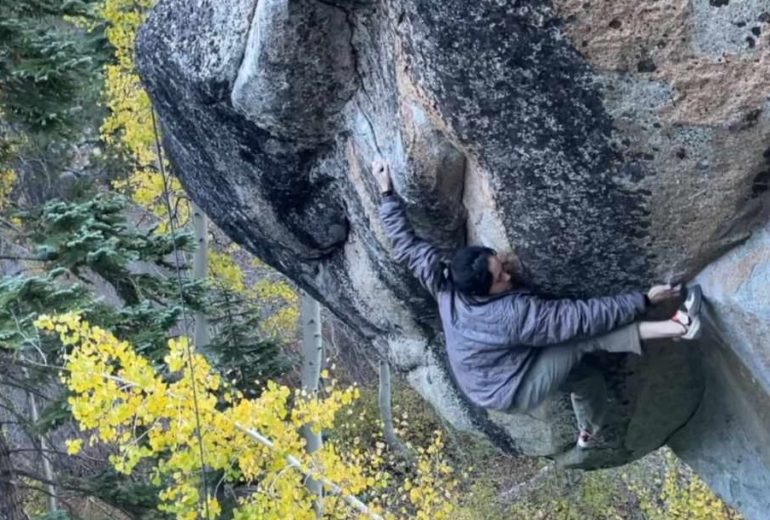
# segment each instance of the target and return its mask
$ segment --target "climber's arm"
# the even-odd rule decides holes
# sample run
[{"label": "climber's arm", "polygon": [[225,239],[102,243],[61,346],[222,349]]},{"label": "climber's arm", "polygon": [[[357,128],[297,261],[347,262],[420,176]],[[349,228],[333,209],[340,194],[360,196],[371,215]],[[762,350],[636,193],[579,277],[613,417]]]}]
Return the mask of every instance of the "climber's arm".
[{"label": "climber's arm", "polygon": [[396,261],[406,263],[410,270],[431,293],[434,297],[437,292],[437,280],[439,273],[441,254],[439,250],[429,243],[417,237],[407,217],[404,206],[400,199],[392,192],[389,172],[385,164],[376,162],[373,166],[373,171],[378,182],[382,196],[379,212],[384,229],[393,244],[393,256]]},{"label": "climber's arm", "polygon": [[527,294],[516,294],[511,296],[510,318],[511,343],[515,345],[542,346],[556,344],[583,337],[591,337],[606,333],[631,322],[643,313],[647,306],[647,299],[640,291],[613,296],[584,299],[560,299],[550,300]]}]

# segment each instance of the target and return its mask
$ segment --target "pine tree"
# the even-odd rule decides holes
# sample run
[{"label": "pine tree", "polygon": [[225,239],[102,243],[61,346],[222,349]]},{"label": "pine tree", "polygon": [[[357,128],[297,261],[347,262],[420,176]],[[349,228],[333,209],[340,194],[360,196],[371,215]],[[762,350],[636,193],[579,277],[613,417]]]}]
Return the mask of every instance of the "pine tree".
[{"label": "pine tree", "polygon": [[101,65],[94,59],[96,46],[103,45],[103,39],[84,38],[82,30],[66,21],[65,17],[84,19],[92,18],[92,7],[97,1],[15,0],[0,4],[0,104],[5,122],[16,129],[34,133],[45,132],[49,133],[64,132],[78,125],[77,119],[85,108],[77,103],[82,97],[83,88]]},{"label": "pine tree", "polygon": [[0,194],[5,200],[29,207],[39,205],[54,197],[68,194],[77,178],[82,175],[84,154],[96,147],[99,125],[106,112],[100,102],[103,80],[103,65],[109,57],[109,48],[104,32],[104,23],[92,15],[97,0],[16,0],[0,2]]}]

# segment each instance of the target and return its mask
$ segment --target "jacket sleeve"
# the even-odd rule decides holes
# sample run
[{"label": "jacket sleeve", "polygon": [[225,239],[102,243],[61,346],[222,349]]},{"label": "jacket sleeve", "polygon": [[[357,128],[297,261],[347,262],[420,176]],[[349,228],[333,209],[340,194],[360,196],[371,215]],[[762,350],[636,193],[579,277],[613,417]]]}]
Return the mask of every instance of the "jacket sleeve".
[{"label": "jacket sleeve", "polygon": [[394,195],[383,196],[380,206],[380,217],[386,233],[392,242],[394,259],[399,262],[405,262],[414,276],[418,278],[424,287],[435,297],[437,292],[438,265],[442,258],[440,251],[432,245],[416,236],[408,220],[404,206],[398,197]]},{"label": "jacket sleeve", "polygon": [[644,297],[639,291],[620,295],[579,300],[563,299],[550,300],[531,295],[513,295],[512,302],[511,340],[513,345],[542,346],[556,344],[583,337],[592,337],[606,333],[631,322],[644,312],[646,305]]}]

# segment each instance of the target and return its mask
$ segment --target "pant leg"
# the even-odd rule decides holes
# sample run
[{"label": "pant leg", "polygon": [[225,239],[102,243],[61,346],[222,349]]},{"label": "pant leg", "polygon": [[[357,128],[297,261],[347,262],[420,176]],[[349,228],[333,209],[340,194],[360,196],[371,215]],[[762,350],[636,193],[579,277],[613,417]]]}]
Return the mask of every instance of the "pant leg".
[{"label": "pant leg", "polygon": [[599,369],[581,363],[568,376],[561,388],[570,393],[571,402],[579,430],[595,434],[604,427],[604,422],[608,397],[605,377]]},{"label": "pant leg", "polygon": [[564,383],[574,367],[578,365],[583,355],[583,350],[576,344],[562,344],[540,348],[536,354],[536,358],[523,377],[514,396],[512,408],[523,411],[534,408]]},{"label": "pant leg", "polygon": [[[565,383],[573,369],[578,366],[583,356],[588,352],[604,351],[617,353],[626,352],[641,354],[641,348],[637,323],[633,323],[601,336],[573,342],[545,347],[538,349],[537,356],[520,383],[513,400],[512,409],[519,410],[528,410],[536,406]],[[582,378],[579,373],[574,375],[577,381],[570,385],[577,390],[578,398],[584,401],[594,394],[599,398],[601,393],[597,379],[597,374],[589,374]],[[598,374],[602,381],[601,386],[604,387],[603,378]],[[583,379],[586,383],[580,384]],[[604,394],[606,400],[606,388]]]},{"label": "pant leg", "polygon": [[641,342],[639,332],[638,323],[632,323],[632,324],[621,327],[609,333],[584,340],[593,345],[585,345],[592,351],[604,351],[614,353],[633,353],[638,355],[642,355]]},{"label": "pant leg", "polygon": [[[570,394],[573,410],[579,430],[586,431],[592,435],[598,433],[604,425],[607,401],[607,394],[606,381],[601,371],[596,368],[580,363],[568,376],[563,386]],[[634,323],[615,330],[607,334],[596,337],[589,340],[590,346],[585,346],[587,352],[604,351],[614,353],[625,353],[629,352],[641,355],[641,343],[639,333],[638,324]]]}]

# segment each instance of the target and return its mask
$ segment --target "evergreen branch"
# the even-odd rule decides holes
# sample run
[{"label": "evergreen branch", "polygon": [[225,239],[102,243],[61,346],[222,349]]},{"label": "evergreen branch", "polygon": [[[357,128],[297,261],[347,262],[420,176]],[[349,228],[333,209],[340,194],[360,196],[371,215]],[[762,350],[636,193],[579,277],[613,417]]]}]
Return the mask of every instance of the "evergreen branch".
[{"label": "evergreen branch", "polygon": [[0,255],[0,260],[24,261],[28,261],[43,262],[50,261],[50,258],[46,257],[38,256],[33,256],[11,255]]}]

